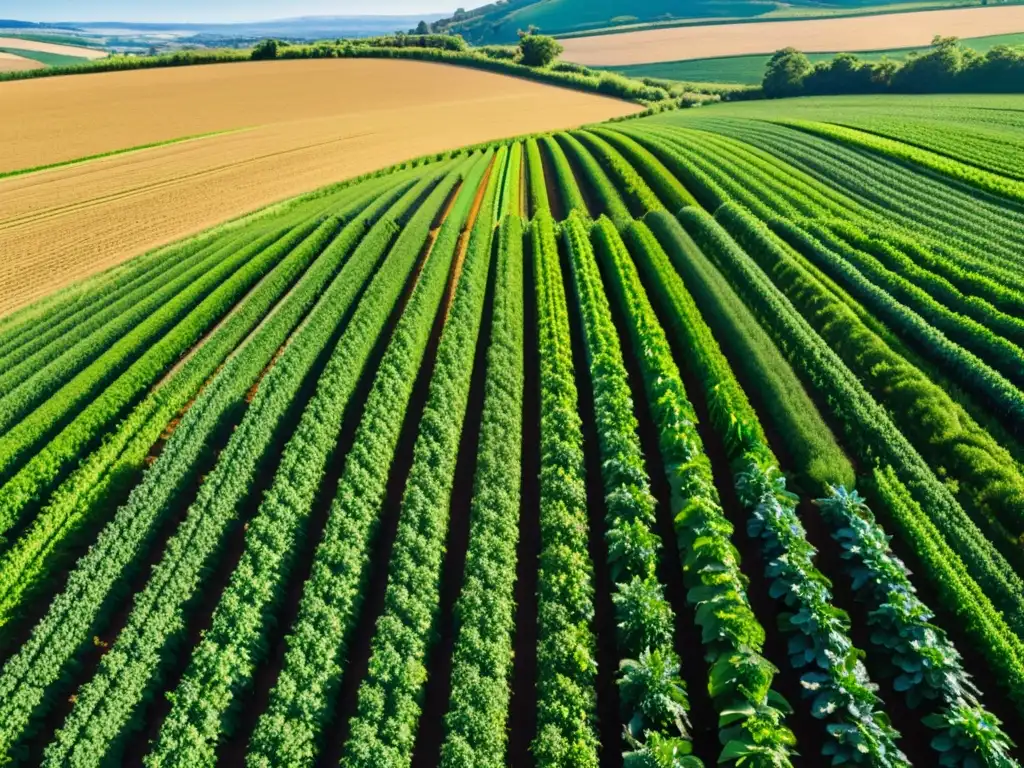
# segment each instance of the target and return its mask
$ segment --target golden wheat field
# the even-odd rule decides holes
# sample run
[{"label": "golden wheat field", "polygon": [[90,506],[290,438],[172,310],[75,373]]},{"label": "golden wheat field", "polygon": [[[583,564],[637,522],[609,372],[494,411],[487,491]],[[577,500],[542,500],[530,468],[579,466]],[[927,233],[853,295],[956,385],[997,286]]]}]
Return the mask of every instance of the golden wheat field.
[{"label": "golden wheat field", "polygon": [[0,146],[11,148],[0,156],[0,174],[191,136],[200,138],[2,179],[0,182],[0,305],[0,316],[61,287],[131,257],[280,200],[412,157],[506,136],[571,127],[640,111],[637,105],[504,76],[432,63],[377,60],[305,60],[235,64],[75,76],[0,84],[0,114],[19,114],[20,120],[0,121]]},{"label": "golden wheat field", "polygon": [[1024,5],[998,7],[957,9],[857,17],[783,22],[743,23],[658,29],[562,40],[567,60],[590,66],[615,66],[767,53],[789,46],[808,52],[819,52],[884,50],[928,45],[936,35],[970,38],[1024,31]]}]

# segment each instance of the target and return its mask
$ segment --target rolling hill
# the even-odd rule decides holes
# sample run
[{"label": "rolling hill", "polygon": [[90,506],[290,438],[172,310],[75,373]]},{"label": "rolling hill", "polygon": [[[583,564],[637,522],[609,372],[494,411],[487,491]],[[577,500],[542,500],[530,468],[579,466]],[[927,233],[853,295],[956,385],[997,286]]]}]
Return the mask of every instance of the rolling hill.
[{"label": "rolling hill", "polygon": [[502,0],[467,11],[458,11],[453,17],[435,22],[435,28],[461,34],[472,44],[514,42],[518,30],[534,26],[549,34],[580,32],[620,25],[691,19],[731,19],[757,17],[771,13],[795,13],[847,12],[890,4],[882,0],[836,0],[827,3],[816,0],[791,0],[787,3],[770,0]]}]

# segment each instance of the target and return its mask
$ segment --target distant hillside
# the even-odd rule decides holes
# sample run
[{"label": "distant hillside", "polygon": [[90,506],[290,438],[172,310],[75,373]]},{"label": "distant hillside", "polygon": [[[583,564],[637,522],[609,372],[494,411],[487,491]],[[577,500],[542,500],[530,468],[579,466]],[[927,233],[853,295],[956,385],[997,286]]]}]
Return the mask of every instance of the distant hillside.
[{"label": "distant hillside", "polygon": [[257,22],[213,24],[178,23],[92,22],[76,24],[82,29],[94,32],[190,33],[196,35],[214,35],[244,37],[281,37],[297,39],[312,39],[338,37],[358,37],[385,34],[414,27],[422,19],[431,22],[440,18],[440,13],[414,16],[317,16],[290,18]]},{"label": "distant hillside", "polygon": [[72,30],[75,28],[66,25],[48,24],[43,24],[19,20],[7,19],[0,19],[0,29],[27,29],[31,30],[38,29],[49,29]]},{"label": "distant hillside", "polygon": [[495,3],[467,11],[458,11],[454,16],[434,23],[435,29],[461,34],[470,42],[476,44],[514,42],[518,30],[534,26],[549,34],[577,32],[620,25],[689,19],[748,18],[786,9],[798,13],[803,9],[809,12],[832,11],[855,11],[859,8],[885,6],[888,0],[787,0],[783,3],[772,0],[501,0]]}]

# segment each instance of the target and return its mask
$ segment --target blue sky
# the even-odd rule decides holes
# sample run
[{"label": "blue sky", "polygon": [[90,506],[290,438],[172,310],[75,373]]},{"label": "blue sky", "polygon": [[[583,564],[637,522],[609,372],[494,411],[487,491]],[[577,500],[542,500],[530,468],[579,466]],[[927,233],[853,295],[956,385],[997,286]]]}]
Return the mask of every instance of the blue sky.
[{"label": "blue sky", "polygon": [[32,21],[124,21],[147,22],[188,22],[203,23],[265,20],[308,15],[369,15],[433,13],[451,12],[458,4],[466,5],[466,0],[140,0],[0,0],[0,17]]}]

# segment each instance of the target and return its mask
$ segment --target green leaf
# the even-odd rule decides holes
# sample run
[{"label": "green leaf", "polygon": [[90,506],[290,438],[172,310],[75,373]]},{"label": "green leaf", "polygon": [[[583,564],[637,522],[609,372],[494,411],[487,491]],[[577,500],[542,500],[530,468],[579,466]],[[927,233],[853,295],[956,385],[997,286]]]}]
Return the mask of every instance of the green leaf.
[{"label": "green leaf", "polygon": [[737,740],[731,740],[723,749],[717,763],[722,764],[750,754],[751,750],[751,746],[749,742]]}]

